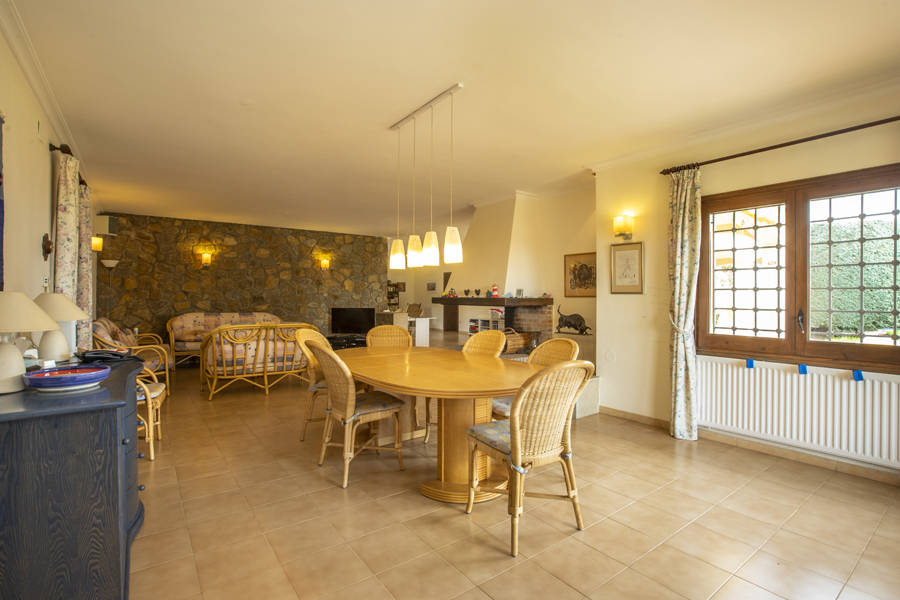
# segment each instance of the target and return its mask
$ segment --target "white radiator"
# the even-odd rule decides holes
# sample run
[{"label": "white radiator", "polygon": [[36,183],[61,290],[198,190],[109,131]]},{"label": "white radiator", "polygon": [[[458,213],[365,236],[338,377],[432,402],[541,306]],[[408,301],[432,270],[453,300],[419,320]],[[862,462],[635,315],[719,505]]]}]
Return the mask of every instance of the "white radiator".
[{"label": "white radiator", "polygon": [[699,356],[698,360],[700,425],[706,427],[900,470],[900,376],[865,372],[863,381],[855,381],[850,371],[809,367],[808,374],[799,375],[797,366],[757,362],[751,370],[743,360]]}]

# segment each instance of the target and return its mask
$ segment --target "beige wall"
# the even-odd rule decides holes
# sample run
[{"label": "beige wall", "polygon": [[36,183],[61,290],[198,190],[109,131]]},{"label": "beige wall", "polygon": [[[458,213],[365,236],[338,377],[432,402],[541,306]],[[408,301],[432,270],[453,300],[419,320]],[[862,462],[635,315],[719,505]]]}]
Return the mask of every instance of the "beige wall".
[{"label": "beige wall", "polygon": [[0,115],[3,119],[3,164],[4,211],[3,244],[4,270],[4,290],[21,291],[32,297],[42,292],[42,279],[49,276],[49,263],[43,260],[40,241],[43,234],[50,231],[51,180],[52,164],[48,144],[57,140],[47,118],[10,49],[6,39],[0,35]]},{"label": "beige wall", "polygon": [[[667,420],[670,414],[668,292],[667,267],[667,211],[669,180],[657,173],[665,167],[733,153],[891,116],[900,104],[900,86],[892,86],[866,96],[835,101],[816,111],[786,116],[754,128],[723,136],[676,151],[598,168],[596,178],[598,281],[609,279],[609,244],[614,243],[612,217],[630,209],[635,213],[635,241],[644,241],[645,289],[644,295],[610,295],[607,286],[599,286],[597,302],[598,364],[601,405]],[[704,195],[891,163],[900,161],[900,124],[896,123],[709,166],[702,168],[702,191]]]}]

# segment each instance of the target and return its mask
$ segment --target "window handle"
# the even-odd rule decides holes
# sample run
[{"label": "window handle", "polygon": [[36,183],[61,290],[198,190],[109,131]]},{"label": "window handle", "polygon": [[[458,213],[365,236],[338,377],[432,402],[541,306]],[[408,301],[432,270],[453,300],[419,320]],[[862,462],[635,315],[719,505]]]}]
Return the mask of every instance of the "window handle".
[{"label": "window handle", "polygon": [[797,320],[801,333],[801,334],[805,335],[804,317],[804,313],[802,307],[798,311]]}]

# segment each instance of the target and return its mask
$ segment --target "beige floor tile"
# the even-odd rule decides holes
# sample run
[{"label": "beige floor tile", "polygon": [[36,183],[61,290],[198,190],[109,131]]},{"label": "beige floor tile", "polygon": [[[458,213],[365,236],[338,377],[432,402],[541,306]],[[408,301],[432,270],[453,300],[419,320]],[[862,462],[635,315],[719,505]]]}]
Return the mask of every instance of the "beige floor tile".
[{"label": "beige floor tile", "polygon": [[712,506],[710,503],[685,493],[666,486],[642,498],[641,502],[688,520],[694,519],[707,510]]},{"label": "beige floor tile", "polygon": [[146,490],[139,492],[139,498],[145,505],[166,504],[171,504],[182,500],[179,484],[175,484],[156,486],[146,485]]},{"label": "beige floor tile", "polygon": [[286,527],[269,531],[264,535],[282,563],[294,560],[305,554],[322,549],[346,543],[344,539],[333,525],[324,517],[320,516]]},{"label": "beige floor tile", "polygon": [[819,488],[828,479],[832,476],[833,471],[786,460],[773,466],[759,474],[759,478],[774,482],[800,491],[811,492]]},{"label": "beige floor tile", "polygon": [[688,522],[688,520],[678,516],[667,513],[656,508],[638,501],[613,514],[610,518],[634,529],[641,531],[657,541],[662,541]]},{"label": "beige floor tile", "polygon": [[131,550],[131,570],[136,571],[193,554],[190,537],[186,528],[179,528],[138,538],[133,544]]},{"label": "beige floor tile", "polygon": [[267,531],[295,524],[315,517],[321,514],[310,500],[309,495],[305,495],[253,508],[253,512],[264,530]]},{"label": "beige floor tile", "polygon": [[431,499],[424,496],[417,490],[410,490],[399,494],[377,500],[375,502],[389,513],[395,521],[404,521],[412,519],[434,511],[440,508],[440,504]]},{"label": "beige floor tile", "polygon": [[776,530],[775,526],[752,518],[746,515],[719,506],[715,506],[697,520],[699,524],[707,528],[755,547],[760,547]]},{"label": "beige floor tile", "polygon": [[373,575],[365,564],[348,545],[339,545],[302,555],[296,560],[286,563],[283,567],[300,599],[313,598],[332,593],[369,578]]},{"label": "beige floor tile", "polygon": [[462,506],[448,505],[441,505],[437,510],[404,522],[406,526],[433,548],[439,548],[465,538],[484,531],[481,527],[476,524],[470,515],[466,515]]},{"label": "beige floor tile", "polygon": [[583,508],[592,510],[599,514],[608,516],[626,506],[634,501],[632,498],[604,487],[599,484],[594,485],[589,485],[578,488],[579,500]]},{"label": "beige floor tile", "polygon": [[193,557],[189,556],[157,565],[153,567],[131,573],[130,578],[130,600],[159,600],[163,598],[174,600],[179,600],[191,598],[201,592],[197,571]]},{"label": "beige floor tile", "polygon": [[[306,487],[295,475],[240,488],[241,492],[247,500],[248,504],[253,507],[271,503],[302,495],[317,490]],[[327,483],[320,481],[321,485],[318,489],[329,487]]]},{"label": "beige floor tile", "polygon": [[876,597],[846,585],[837,600],[881,600]]},{"label": "beige floor tile", "polygon": [[780,597],[764,589],[737,577],[732,577],[712,598],[712,600],[780,600]]},{"label": "beige floor tile", "polygon": [[[564,533],[538,518],[527,513],[519,518],[519,542],[518,547],[520,555],[527,557],[535,556],[552,545],[561,541],[574,532]],[[510,521],[499,523],[487,529],[488,533],[501,541],[510,542]]]},{"label": "beige floor tile", "polygon": [[845,581],[849,576],[858,559],[858,555],[797,534],[787,530],[780,530],[762,547],[763,551],[775,556],[782,560],[839,581]]},{"label": "beige floor tile", "polygon": [[483,531],[472,536],[462,539],[438,549],[440,555],[454,566],[474,583],[480,584],[515,566],[522,559],[512,557],[509,553],[509,539],[502,540]]},{"label": "beige floor tile", "polygon": [[895,540],[900,541],[900,516],[890,515],[885,515],[874,533],[877,535]]},{"label": "beige floor tile", "polygon": [[243,511],[249,511],[250,507],[238,489],[223,493],[190,500],[183,503],[186,521],[190,523],[222,516]]},{"label": "beige floor tile", "polygon": [[847,523],[822,514],[801,508],[797,513],[783,525],[784,529],[815,539],[850,552],[860,552],[865,546],[876,525],[872,522],[868,528],[862,528],[857,524]]},{"label": "beige floor tile", "polygon": [[208,520],[191,523],[188,527],[194,552],[200,552],[222,546],[228,546],[243,540],[260,535],[264,531],[252,512],[245,511]]},{"label": "beige floor tile", "polygon": [[576,535],[578,539],[622,563],[629,564],[633,562],[650,550],[661,541],[611,519],[607,519],[595,525]]},{"label": "beige floor tile", "polygon": [[633,569],[686,597],[693,600],[705,600],[729,578],[729,573],[672,547],[662,545],[652,551],[632,565]]},{"label": "beige floor tile", "polygon": [[731,572],[738,568],[743,562],[753,554],[756,548],[747,544],[706,528],[699,524],[693,523],[679,532],[667,541],[666,544],[722,569]]},{"label": "beige floor tile", "polygon": [[332,511],[368,502],[375,500],[375,498],[356,486],[351,486],[347,488],[343,488],[336,486],[333,486],[308,494],[304,496],[305,500],[321,511]]},{"label": "beige floor tile", "polygon": [[665,587],[630,568],[617,575],[608,582],[590,594],[591,600],[683,600],[684,597]]},{"label": "beige floor tile", "polygon": [[376,574],[431,551],[431,547],[409,529],[401,523],[395,523],[381,530],[375,531],[353,541],[349,545],[366,564]]},{"label": "beige floor tile", "polygon": [[138,535],[140,537],[183,527],[186,523],[183,505],[179,502],[169,504],[162,504],[144,505],[145,511],[144,522]]},{"label": "beige floor tile", "polygon": [[489,596],[483,591],[479,588],[473,588],[454,598],[453,600],[491,600],[490,596]]},{"label": "beige floor tile", "polygon": [[738,572],[738,576],[765,589],[789,600],[806,600],[833,599],[837,597],[842,587],[841,583],[778,559],[773,555],[760,551],[749,560]]},{"label": "beige floor tile", "polygon": [[659,484],[653,483],[633,476],[621,471],[619,471],[609,476],[598,479],[595,483],[618,493],[634,499],[638,499],[649,494],[661,486]]},{"label": "beige floor tile", "polygon": [[[550,501],[530,512],[526,516],[540,519],[564,534],[571,534],[577,532],[577,523],[573,506],[569,500],[562,501]],[[581,512],[583,524],[585,528],[597,523],[606,518],[605,514],[598,512],[587,506],[581,504]]]},{"label": "beige floor tile", "polygon": [[537,555],[533,560],[545,570],[556,577],[582,593],[587,594],[600,586],[624,569],[626,565],[609,557],[588,545],[571,537]]},{"label": "beige floor tile", "polygon": [[900,541],[878,536],[873,536],[849,580],[848,585],[885,600],[900,598]]},{"label": "beige floor tile", "polygon": [[293,474],[276,462],[273,462],[234,470],[232,473],[239,487],[246,487],[285,477]]},{"label": "beige floor tile", "polygon": [[379,574],[378,578],[397,600],[418,600],[422,599],[439,600],[453,598],[473,587],[473,583],[436,552],[431,552]]},{"label": "beige floor tile", "polygon": [[370,577],[357,583],[319,597],[322,600],[393,600],[393,597],[379,580],[375,577]]},{"label": "beige floor tile", "polygon": [[757,477],[746,484],[740,491],[750,492],[767,499],[794,506],[799,506],[810,497],[810,492],[798,490],[768,480]]},{"label": "beige floor tile", "polygon": [[721,501],[720,506],[752,517],[758,520],[775,525],[779,525],[797,511],[797,506],[779,502],[743,488]]},{"label": "beige floor tile", "polygon": [[396,519],[381,506],[374,502],[370,502],[327,513],[326,517],[346,540],[355,539],[396,522]]},{"label": "beige floor tile", "polygon": [[184,501],[206,496],[223,493],[238,487],[236,479],[229,473],[215,475],[188,480],[180,483],[181,495]]},{"label": "beige floor tile", "polygon": [[244,577],[204,589],[203,596],[204,600],[246,600],[250,598],[258,598],[268,600],[297,600],[298,596],[282,568],[277,567],[253,573]]},{"label": "beige floor tile", "polygon": [[141,480],[147,487],[156,486],[163,486],[177,484],[178,480],[175,466],[173,466],[158,468],[150,468],[141,473]]},{"label": "beige floor tile", "polygon": [[479,586],[494,600],[520,600],[524,598],[552,598],[556,600],[576,600],[584,597],[580,593],[536,564],[533,559],[522,563]]},{"label": "beige floor tile", "polygon": [[476,503],[470,516],[473,522],[486,529],[501,522],[509,522],[508,507],[506,497],[502,496],[485,502]]},{"label": "beige floor tile", "polygon": [[194,557],[196,562],[201,584],[204,590],[229,582],[242,579],[261,571],[278,567],[279,563],[275,554],[264,537],[260,535],[228,546],[216,548],[196,553]]}]

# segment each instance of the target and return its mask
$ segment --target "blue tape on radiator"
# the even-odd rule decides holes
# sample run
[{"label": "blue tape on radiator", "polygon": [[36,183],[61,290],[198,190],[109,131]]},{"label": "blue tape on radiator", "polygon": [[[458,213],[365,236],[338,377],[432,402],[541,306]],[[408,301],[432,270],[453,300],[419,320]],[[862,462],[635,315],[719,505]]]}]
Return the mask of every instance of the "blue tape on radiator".
[{"label": "blue tape on radiator", "polygon": [[804,375],[808,374],[807,364],[798,364],[798,373],[802,375]]},{"label": "blue tape on radiator", "polygon": [[852,373],[853,379],[856,381],[862,381],[865,379],[861,370],[853,370]]},{"label": "blue tape on radiator", "polygon": [[755,368],[754,367],[754,359],[746,359],[746,368],[751,369]]}]

